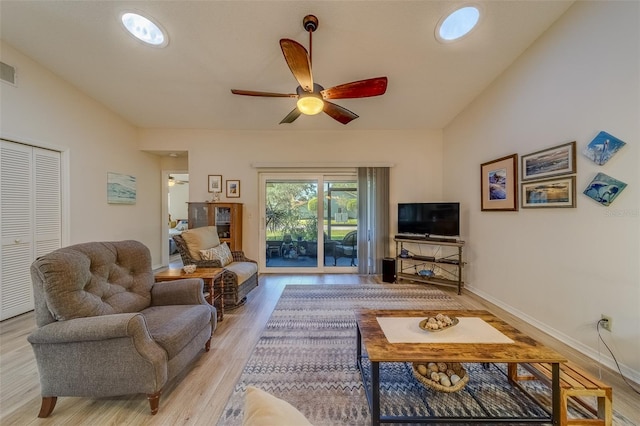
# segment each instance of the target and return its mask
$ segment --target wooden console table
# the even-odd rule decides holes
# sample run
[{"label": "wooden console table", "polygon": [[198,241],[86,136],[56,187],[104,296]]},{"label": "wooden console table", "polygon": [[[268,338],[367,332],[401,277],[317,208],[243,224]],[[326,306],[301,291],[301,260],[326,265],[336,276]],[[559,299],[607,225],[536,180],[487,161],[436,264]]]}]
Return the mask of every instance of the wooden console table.
[{"label": "wooden console table", "polygon": [[208,303],[216,307],[218,321],[222,321],[224,314],[224,280],[221,278],[221,288],[215,289],[214,283],[217,278],[222,276],[225,268],[198,268],[192,273],[185,273],[182,268],[171,268],[154,274],[157,282],[169,281],[192,278],[201,278],[204,282],[205,297]]}]

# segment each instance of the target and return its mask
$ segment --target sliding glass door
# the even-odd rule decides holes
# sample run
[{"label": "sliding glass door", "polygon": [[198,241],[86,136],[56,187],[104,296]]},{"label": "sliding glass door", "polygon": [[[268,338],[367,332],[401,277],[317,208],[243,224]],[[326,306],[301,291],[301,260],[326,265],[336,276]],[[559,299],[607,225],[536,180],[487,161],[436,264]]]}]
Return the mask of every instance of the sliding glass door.
[{"label": "sliding glass door", "polygon": [[355,171],[336,174],[280,173],[260,173],[260,208],[263,213],[261,231],[260,269],[264,272],[319,272],[331,270],[337,272],[355,272],[358,263],[357,253],[358,202],[357,178]]}]

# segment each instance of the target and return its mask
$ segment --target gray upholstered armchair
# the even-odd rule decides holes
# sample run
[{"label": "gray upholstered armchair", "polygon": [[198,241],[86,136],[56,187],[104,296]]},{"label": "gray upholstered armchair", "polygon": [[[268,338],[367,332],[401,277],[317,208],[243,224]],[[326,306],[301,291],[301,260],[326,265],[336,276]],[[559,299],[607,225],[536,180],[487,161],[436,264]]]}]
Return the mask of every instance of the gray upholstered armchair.
[{"label": "gray upholstered armchair", "polygon": [[47,417],[53,410],[59,396],[101,397],[141,393],[147,394],[152,414],[158,412],[159,400],[163,386],[204,350],[208,351],[212,333],[216,326],[216,310],[203,298],[203,283],[201,279],[188,279],[155,284],[148,247],[137,241],[114,242],[94,242],[75,245],[59,249],[37,259],[31,266],[37,328],[28,338],[34,351],[40,376],[42,401],[39,417]]}]

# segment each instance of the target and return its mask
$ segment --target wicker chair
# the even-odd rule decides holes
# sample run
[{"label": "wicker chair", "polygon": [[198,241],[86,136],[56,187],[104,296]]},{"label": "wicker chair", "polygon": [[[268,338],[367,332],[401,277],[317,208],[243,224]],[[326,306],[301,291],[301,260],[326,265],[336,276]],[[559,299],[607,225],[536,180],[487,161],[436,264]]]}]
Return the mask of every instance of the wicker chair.
[{"label": "wicker chair", "polygon": [[[223,280],[224,282],[224,303],[225,311],[234,309],[244,304],[247,296],[249,292],[258,286],[258,280],[257,267],[255,268],[256,272],[243,279],[238,273],[238,267],[243,267],[242,263],[247,263],[257,264],[257,262],[246,257],[243,251],[232,251],[233,261],[230,265],[225,266],[222,276],[214,281],[214,286],[220,288]],[[185,240],[182,235],[175,235],[174,240],[181,257],[184,265],[188,265],[192,264],[204,268],[218,268],[222,267],[220,260],[205,260],[197,259],[193,257]]]},{"label": "wicker chair", "polygon": [[355,260],[357,256],[357,231],[352,231],[347,233],[341,242],[335,245],[333,249],[334,265],[337,265],[337,259],[341,257],[346,257],[351,259],[350,266],[355,266]]}]

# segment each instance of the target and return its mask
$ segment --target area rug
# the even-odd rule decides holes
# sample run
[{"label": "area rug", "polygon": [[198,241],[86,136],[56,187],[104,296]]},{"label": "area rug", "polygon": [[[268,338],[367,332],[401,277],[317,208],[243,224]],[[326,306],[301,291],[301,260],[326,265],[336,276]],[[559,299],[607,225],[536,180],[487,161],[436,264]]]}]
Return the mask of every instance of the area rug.
[{"label": "area rug", "polygon": [[[356,334],[355,309],[463,309],[460,304],[440,290],[422,285],[404,284],[370,284],[366,285],[290,285],[286,287],[235,387],[218,422],[219,426],[242,425],[244,398],[247,386],[255,386],[289,402],[304,414],[314,426],[367,425],[371,423],[362,377],[356,365]],[[464,364],[471,379],[462,391],[451,393],[438,392],[425,387],[414,378],[409,363],[383,363],[381,369],[381,410],[384,415],[439,416],[445,415],[464,416],[486,416],[487,412],[496,416],[523,416],[540,417],[546,414],[521,392],[515,392],[506,378],[503,368],[495,365]],[[624,421],[617,421],[617,425],[633,425]],[[586,413],[573,413],[580,417]]]}]

